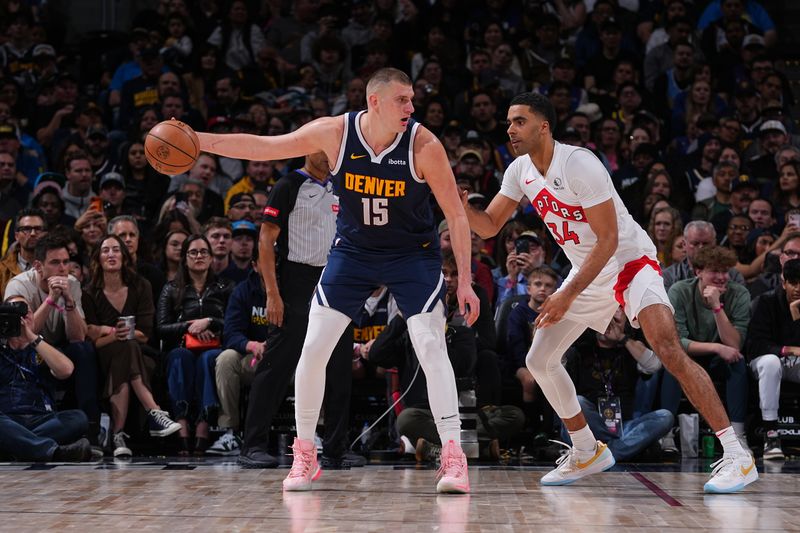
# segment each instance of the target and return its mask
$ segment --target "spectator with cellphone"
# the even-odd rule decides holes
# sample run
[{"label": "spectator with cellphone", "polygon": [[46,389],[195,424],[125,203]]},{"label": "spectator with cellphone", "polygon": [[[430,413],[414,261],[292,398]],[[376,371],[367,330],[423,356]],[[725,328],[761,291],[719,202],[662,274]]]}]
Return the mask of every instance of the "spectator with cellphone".
[{"label": "spectator with cellphone", "polygon": [[515,241],[514,252],[509,253],[506,259],[507,276],[501,277],[497,282],[497,304],[498,308],[507,298],[516,295],[523,295],[527,293],[527,277],[534,269],[543,265],[545,260],[545,250],[541,239],[538,234],[533,231],[523,231]]},{"label": "spectator with cellphone", "polygon": [[0,345],[0,454],[9,455],[20,461],[64,461],[73,462],[88,461],[92,454],[89,441],[83,437],[88,427],[87,415],[81,410],[56,411],[50,384],[53,378],[60,380],[68,378],[74,371],[73,362],[34,331],[34,313],[24,297],[15,295],[8,298],[0,308],[0,328],[8,334]]}]

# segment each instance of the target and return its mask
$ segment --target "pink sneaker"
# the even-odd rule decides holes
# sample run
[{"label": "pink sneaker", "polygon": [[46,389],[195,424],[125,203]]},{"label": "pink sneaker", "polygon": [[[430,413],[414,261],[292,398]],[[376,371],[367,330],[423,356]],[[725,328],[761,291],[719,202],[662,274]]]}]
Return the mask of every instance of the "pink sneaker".
[{"label": "pink sneaker", "polygon": [[437,493],[452,493],[465,494],[470,492],[467,463],[466,458],[460,446],[450,439],[446,445],[442,447],[440,456],[441,466],[437,474],[439,480],[437,484]]},{"label": "pink sneaker", "polygon": [[322,473],[317,461],[317,452],[316,447],[313,441],[303,440],[296,437],[292,446],[293,454],[293,463],[289,473],[283,482],[283,489],[286,491],[309,491],[312,487],[312,482],[318,479]]}]

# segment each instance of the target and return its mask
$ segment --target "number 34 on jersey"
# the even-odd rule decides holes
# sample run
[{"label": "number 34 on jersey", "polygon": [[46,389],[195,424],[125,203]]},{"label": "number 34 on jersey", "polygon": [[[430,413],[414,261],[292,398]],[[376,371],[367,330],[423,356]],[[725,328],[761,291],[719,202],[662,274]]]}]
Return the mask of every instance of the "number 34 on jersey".
[{"label": "number 34 on jersey", "polygon": [[[575,244],[580,244],[580,239],[578,234],[570,228],[571,223],[587,224],[585,213],[582,207],[567,204],[557,199],[550,192],[543,188],[538,195],[531,202],[534,208],[547,225],[557,244],[563,246],[567,241],[571,241]],[[551,214],[561,219],[560,223],[545,220],[549,214]]]}]

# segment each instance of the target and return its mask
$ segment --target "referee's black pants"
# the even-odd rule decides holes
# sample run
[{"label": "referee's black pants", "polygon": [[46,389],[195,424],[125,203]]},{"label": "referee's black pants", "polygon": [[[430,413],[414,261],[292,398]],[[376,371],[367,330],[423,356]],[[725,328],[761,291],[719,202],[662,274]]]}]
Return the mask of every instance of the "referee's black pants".
[{"label": "referee's black pants", "polygon": [[[256,369],[250,392],[244,433],[243,454],[255,448],[267,452],[269,431],[272,421],[284,398],[299,361],[307,330],[310,302],[323,268],[285,261],[278,268],[280,291],[284,304],[284,319],[282,328],[271,327],[264,356]],[[323,442],[323,454],[336,459],[343,454],[347,446],[352,376],[352,351],[353,333],[351,324],[345,331],[334,350],[326,370],[326,389],[324,398],[325,420]]]}]

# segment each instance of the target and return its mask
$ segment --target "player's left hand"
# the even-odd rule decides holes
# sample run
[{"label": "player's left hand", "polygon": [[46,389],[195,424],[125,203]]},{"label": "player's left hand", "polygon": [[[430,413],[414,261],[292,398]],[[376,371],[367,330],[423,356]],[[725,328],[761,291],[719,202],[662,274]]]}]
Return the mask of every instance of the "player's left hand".
[{"label": "player's left hand", "polygon": [[563,290],[551,295],[545,300],[540,308],[539,316],[535,319],[535,326],[538,328],[545,328],[559,322],[571,305],[576,297]]},{"label": "player's left hand", "polygon": [[[477,319],[480,313],[480,302],[470,284],[459,284],[457,291],[457,295],[460,312],[465,319],[468,326],[472,326]],[[468,306],[468,310],[464,308]]]}]

